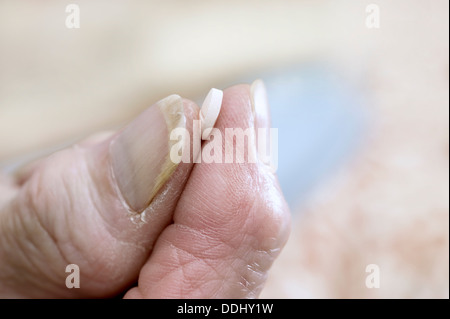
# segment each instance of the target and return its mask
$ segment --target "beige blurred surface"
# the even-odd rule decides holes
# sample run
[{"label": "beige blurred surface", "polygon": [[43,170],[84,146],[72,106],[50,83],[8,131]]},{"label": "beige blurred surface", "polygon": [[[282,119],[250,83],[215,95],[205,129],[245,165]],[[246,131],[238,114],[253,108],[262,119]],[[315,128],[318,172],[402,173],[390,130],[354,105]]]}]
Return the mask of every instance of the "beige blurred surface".
[{"label": "beige blurred surface", "polygon": [[[65,27],[65,6],[72,1],[0,1],[0,162],[9,163],[25,155],[84,136],[95,131],[120,125],[160,98],[174,92],[195,100],[214,86],[220,87],[241,76],[256,73],[260,70],[304,61],[321,60],[336,64],[346,74],[359,73],[364,69],[363,85],[374,101],[367,106],[373,115],[371,135],[355,157],[314,191],[312,198],[303,207],[296,207],[291,239],[274,266],[262,297],[277,298],[320,297],[448,297],[449,246],[448,150],[449,146],[448,43],[448,2],[443,0],[377,1],[381,11],[381,29],[365,28],[366,6],[372,1],[221,1],[215,2],[187,1],[77,1],[81,10],[81,29],[70,30]],[[365,287],[366,264],[380,265],[382,285],[378,290]]]},{"label": "beige blurred surface", "polygon": [[28,152],[85,135],[100,128],[113,126],[128,120],[154,101],[174,92],[193,99],[205,93],[213,86],[221,86],[232,81],[238,76],[247,75],[253,71],[319,57],[331,51],[345,51],[352,45],[352,56],[359,56],[366,48],[369,40],[360,36],[357,45],[353,45],[355,36],[364,33],[365,4],[350,5],[344,1],[342,9],[354,13],[354,19],[347,19],[344,11],[338,14],[339,7],[334,1],[280,1],[275,4],[271,1],[226,1],[216,2],[192,1],[79,1],[81,21],[79,29],[67,29],[65,7],[70,1],[48,1],[42,3],[27,1],[0,1],[0,94],[1,98],[0,117],[0,161],[16,157]]},{"label": "beige blurred surface", "polygon": [[[373,106],[377,116],[371,136],[358,156],[322,185],[304,207],[298,208],[304,214],[295,219],[291,239],[273,269],[267,287],[262,296],[272,298],[312,297],[349,298],[448,298],[449,294],[449,106],[448,75],[448,2],[407,1],[379,1],[382,16],[380,32],[373,40],[373,49],[377,53],[372,57],[367,82],[377,103]],[[368,289],[364,283],[368,275],[365,271],[368,263],[380,266],[380,289]]]}]

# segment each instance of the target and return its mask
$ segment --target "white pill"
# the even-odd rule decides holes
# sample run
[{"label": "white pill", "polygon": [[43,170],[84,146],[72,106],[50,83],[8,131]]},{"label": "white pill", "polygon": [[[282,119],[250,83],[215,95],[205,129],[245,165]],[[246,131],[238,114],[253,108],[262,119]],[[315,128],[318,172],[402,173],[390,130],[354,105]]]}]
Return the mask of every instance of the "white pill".
[{"label": "white pill", "polygon": [[208,139],[209,135],[203,136],[203,133],[206,129],[213,128],[218,117],[220,112],[222,103],[223,95],[223,91],[213,88],[209,92],[205,99],[203,103],[200,111],[201,129],[203,139]]}]

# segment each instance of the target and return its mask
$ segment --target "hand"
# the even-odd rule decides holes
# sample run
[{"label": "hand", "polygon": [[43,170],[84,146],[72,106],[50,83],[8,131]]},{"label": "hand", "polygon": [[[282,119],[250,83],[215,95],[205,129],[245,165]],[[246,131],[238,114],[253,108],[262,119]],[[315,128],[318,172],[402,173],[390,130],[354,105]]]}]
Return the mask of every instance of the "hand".
[{"label": "hand", "polygon": [[[199,107],[192,102],[172,95],[150,107],[120,132],[99,134],[32,164],[15,176],[3,176],[0,180],[0,296],[38,298],[111,297],[123,294],[127,298],[238,298],[257,297],[262,289],[269,268],[286,241],[289,230],[289,212],[275,176],[263,162],[238,164],[200,163],[194,165],[192,148],[190,163],[175,164],[169,159],[170,128],[182,125],[192,134],[193,119],[198,119]],[[238,85],[225,90],[222,108],[216,127],[222,132],[229,128],[268,127],[269,117],[262,81],[251,85]],[[66,267],[69,263],[78,265],[80,272],[80,288],[66,288]],[[251,140],[248,147],[255,147]]]}]

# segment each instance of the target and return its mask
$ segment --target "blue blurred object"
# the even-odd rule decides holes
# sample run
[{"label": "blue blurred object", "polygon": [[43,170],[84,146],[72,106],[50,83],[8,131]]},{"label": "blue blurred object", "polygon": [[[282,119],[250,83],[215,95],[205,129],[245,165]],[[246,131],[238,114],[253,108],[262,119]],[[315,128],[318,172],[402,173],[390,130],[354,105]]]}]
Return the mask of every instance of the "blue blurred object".
[{"label": "blue blurred object", "polygon": [[301,204],[305,197],[315,184],[331,173],[350,156],[361,141],[364,134],[367,115],[366,108],[362,108],[363,99],[360,93],[353,89],[346,82],[330,69],[314,66],[303,66],[281,70],[260,75],[267,87],[271,107],[272,127],[278,128],[279,151],[278,158],[278,174],[281,186],[288,202],[291,207]]}]

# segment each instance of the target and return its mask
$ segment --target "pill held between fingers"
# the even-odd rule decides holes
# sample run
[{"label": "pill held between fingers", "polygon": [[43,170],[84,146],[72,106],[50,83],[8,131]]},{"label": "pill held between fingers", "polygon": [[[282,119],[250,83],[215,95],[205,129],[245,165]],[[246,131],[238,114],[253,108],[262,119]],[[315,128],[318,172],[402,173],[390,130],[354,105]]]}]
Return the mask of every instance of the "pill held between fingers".
[{"label": "pill held between fingers", "polygon": [[220,112],[222,103],[223,95],[223,91],[218,89],[212,88],[209,92],[205,99],[203,103],[200,111],[201,129],[203,139],[208,139],[210,134],[203,136],[203,133],[206,129],[213,128],[218,117]]}]

